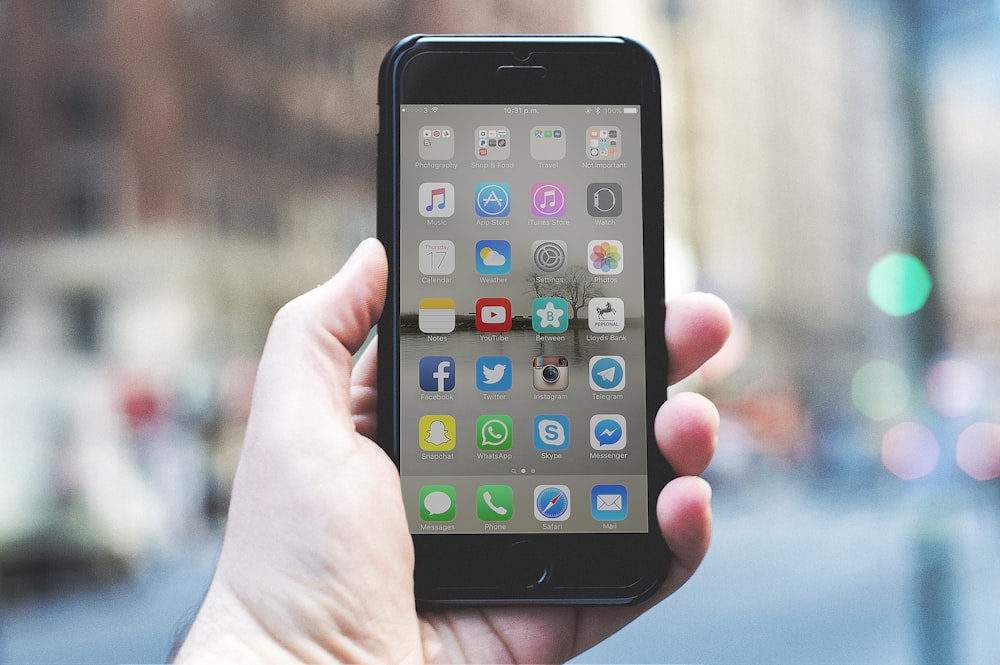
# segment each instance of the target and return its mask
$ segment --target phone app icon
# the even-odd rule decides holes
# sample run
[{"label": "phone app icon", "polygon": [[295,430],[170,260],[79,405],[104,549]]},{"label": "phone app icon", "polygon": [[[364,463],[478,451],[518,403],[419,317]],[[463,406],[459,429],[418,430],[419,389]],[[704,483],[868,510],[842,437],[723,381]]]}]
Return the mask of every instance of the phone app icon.
[{"label": "phone app icon", "polygon": [[563,183],[536,183],[531,186],[531,213],[538,217],[555,217],[565,215],[567,203],[566,190]]},{"label": "phone app icon", "polygon": [[502,485],[488,485],[479,487],[477,491],[477,515],[480,520],[487,521],[507,521],[513,516],[513,491],[510,486]]},{"label": "phone app icon", "polygon": [[426,356],[419,359],[419,387],[426,392],[445,392],[452,391],[455,386],[455,363],[454,358],[446,356]]},{"label": "phone app icon", "polygon": [[563,450],[569,447],[570,439],[570,426],[567,415],[550,414],[542,414],[535,417],[533,427],[533,439],[535,448],[542,451]]},{"label": "phone app icon", "polygon": [[455,247],[454,242],[447,240],[421,240],[418,247],[418,264],[421,273],[425,275],[449,275],[453,273],[455,268]]},{"label": "phone app icon", "polygon": [[480,126],[475,129],[476,157],[482,160],[501,160],[510,158],[509,129],[505,126]]},{"label": "phone app icon", "polygon": [[601,484],[591,487],[591,505],[593,519],[600,521],[618,521],[623,520],[627,517],[628,509],[628,491],[624,485],[616,484]]},{"label": "phone app icon", "polygon": [[455,487],[444,485],[429,485],[420,487],[419,496],[419,512],[421,521],[451,521],[455,519],[456,496]]},{"label": "phone app icon", "polygon": [[566,154],[566,145],[565,130],[558,126],[537,126],[531,129],[530,140],[530,153],[532,158],[539,161],[554,160],[562,160]]},{"label": "phone app icon", "polygon": [[598,391],[619,391],[624,388],[625,382],[624,359],[620,356],[593,356],[590,361],[590,384],[592,389]]},{"label": "phone app icon", "polygon": [[613,333],[623,331],[625,326],[625,312],[624,303],[621,298],[607,297],[599,297],[588,300],[588,324],[591,331]]},{"label": "phone app icon", "polygon": [[590,273],[598,275],[612,275],[621,274],[623,267],[623,244],[617,240],[593,240],[588,243],[588,268]]},{"label": "phone app icon", "polygon": [[570,489],[564,485],[540,485],[534,489],[534,513],[537,520],[544,521],[566,521],[570,516]]},{"label": "phone app icon", "polygon": [[508,274],[510,270],[511,246],[507,240],[478,240],[475,247],[475,260],[477,273],[485,275],[495,275]]},{"label": "phone app icon", "polygon": [[593,126],[588,128],[586,136],[586,152],[589,159],[594,160],[618,160],[622,154],[621,129],[615,126]]},{"label": "phone app icon", "polygon": [[555,276],[563,274],[567,267],[567,244],[561,240],[537,240],[532,243],[532,260],[535,268],[539,274],[547,276]]},{"label": "phone app icon", "polygon": [[445,415],[425,415],[419,419],[419,445],[422,450],[439,452],[453,450],[455,446],[455,420],[453,416]]},{"label": "phone app icon", "polygon": [[619,414],[595,414],[590,421],[590,442],[593,449],[601,451],[612,451],[624,449],[627,441],[626,434],[626,422],[624,416]]},{"label": "phone app icon", "polygon": [[500,333],[510,331],[512,324],[512,312],[510,299],[504,298],[489,297],[476,299],[476,329],[480,332]]},{"label": "phone app icon", "polygon": [[455,303],[451,298],[437,297],[421,299],[419,303],[418,316],[418,326],[421,331],[428,334],[441,334],[453,332],[455,325]]},{"label": "phone app icon", "polygon": [[420,184],[418,191],[419,212],[424,217],[433,218],[451,217],[455,211],[455,200],[454,187],[451,183],[429,182]]},{"label": "phone app icon", "polygon": [[477,445],[479,449],[488,451],[493,450],[507,450],[511,448],[512,442],[512,432],[513,428],[511,416],[498,414],[491,414],[487,415],[480,415],[477,419]]},{"label": "phone app icon", "polygon": [[541,333],[557,333],[566,331],[568,327],[569,311],[569,306],[565,298],[556,297],[552,298],[534,298],[532,306],[532,327],[534,331]]},{"label": "phone app icon", "polygon": [[481,356],[476,361],[476,386],[479,391],[489,392],[509,391],[512,386],[512,376],[513,372],[511,358],[504,356]]},{"label": "phone app icon", "polygon": [[495,182],[491,183],[480,183],[475,186],[475,212],[478,217],[502,217],[510,214],[510,186],[505,183]]},{"label": "phone app icon", "polygon": [[418,135],[418,153],[421,160],[451,160],[454,155],[454,133],[452,127],[441,125],[437,126],[422,126]]},{"label": "phone app icon", "polygon": [[593,217],[617,217],[622,213],[623,197],[621,184],[615,183],[590,183],[587,189],[587,204],[588,214]]},{"label": "phone app icon", "polygon": [[562,391],[567,389],[569,384],[569,365],[567,357],[550,355],[542,355],[534,358],[532,362],[533,370],[533,385],[536,390],[543,391]]}]

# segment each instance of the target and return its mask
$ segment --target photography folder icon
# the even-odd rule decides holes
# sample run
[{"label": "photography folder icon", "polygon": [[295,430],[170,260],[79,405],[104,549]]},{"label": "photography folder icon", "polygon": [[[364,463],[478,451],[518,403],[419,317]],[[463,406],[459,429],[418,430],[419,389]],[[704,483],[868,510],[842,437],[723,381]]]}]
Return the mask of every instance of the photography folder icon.
[{"label": "photography folder icon", "polygon": [[614,493],[612,494],[598,494],[596,498],[596,507],[597,511],[622,511],[623,499],[622,494]]}]

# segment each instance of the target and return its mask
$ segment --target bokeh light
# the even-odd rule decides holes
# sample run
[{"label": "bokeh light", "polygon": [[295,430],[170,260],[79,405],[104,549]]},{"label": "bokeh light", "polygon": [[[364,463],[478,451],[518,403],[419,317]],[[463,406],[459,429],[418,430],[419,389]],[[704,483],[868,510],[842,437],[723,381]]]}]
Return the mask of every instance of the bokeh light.
[{"label": "bokeh light", "polygon": [[880,309],[891,316],[903,316],[914,313],[924,306],[932,288],[932,279],[927,269],[919,259],[911,255],[902,253],[891,253],[879,259],[870,269],[868,277],[868,293],[871,300]]},{"label": "bokeh light", "polygon": [[852,401],[862,413],[873,420],[882,421],[898,416],[908,407],[911,394],[911,386],[906,374],[898,364],[889,361],[877,360],[866,364],[856,371],[852,380]]},{"label": "bokeh light", "polygon": [[892,427],[883,435],[881,456],[884,467],[902,480],[912,480],[928,476],[937,466],[940,456],[940,446],[934,434],[925,426],[910,422],[903,422]]},{"label": "bokeh light", "polygon": [[978,422],[967,427],[958,437],[956,449],[956,458],[957,464],[966,474],[975,479],[981,481],[991,480],[1000,477],[1000,425],[992,423]]},{"label": "bokeh light", "polygon": [[958,418],[972,415],[981,407],[987,386],[987,376],[981,368],[970,362],[952,359],[937,361],[927,370],[925,382],[928,402],[940,415],[949,418]]}]

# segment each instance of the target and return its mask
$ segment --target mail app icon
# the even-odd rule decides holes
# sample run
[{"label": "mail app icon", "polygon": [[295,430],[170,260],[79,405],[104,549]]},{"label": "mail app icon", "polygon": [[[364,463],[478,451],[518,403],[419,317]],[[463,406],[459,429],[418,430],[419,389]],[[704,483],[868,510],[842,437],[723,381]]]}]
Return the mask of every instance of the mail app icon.
[{"label": "mail app icon", "polygon": [[623,502],[623,498],[621,494],[598,494],[596,501],[596,510],[600,512],[607,511],[620,511]]},{"label": "mail app icon", "polygon": [[626,519],[628,504],[628,491],[624,485],[616,484],[602,484],[593,486],[591,493],[592,518],[599,521],[620,521]]}]

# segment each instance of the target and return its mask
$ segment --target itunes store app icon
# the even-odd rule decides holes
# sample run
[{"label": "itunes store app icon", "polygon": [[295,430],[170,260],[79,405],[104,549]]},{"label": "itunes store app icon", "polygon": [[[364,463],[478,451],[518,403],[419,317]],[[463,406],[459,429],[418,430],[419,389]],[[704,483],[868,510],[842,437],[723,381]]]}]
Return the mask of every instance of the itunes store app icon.
[{"label": "itunes store app icon", "polygon": [[531,188],[531,211],[535,216],[544,217],[555,217],[565,215],[566,211],[566,189],[562,183],[534,183]]}]

